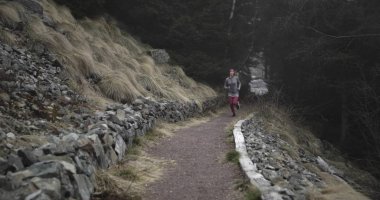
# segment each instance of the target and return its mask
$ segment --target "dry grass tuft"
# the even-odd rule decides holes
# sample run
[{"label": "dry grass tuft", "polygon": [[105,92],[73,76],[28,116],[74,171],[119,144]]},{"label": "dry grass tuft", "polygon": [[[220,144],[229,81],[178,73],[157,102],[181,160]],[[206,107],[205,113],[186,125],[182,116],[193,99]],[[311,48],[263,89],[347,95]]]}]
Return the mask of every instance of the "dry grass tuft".
[{"label": "dry grass tuft", "polygon": [[21,13],[24,11],[22,7],[18,4],[13,2],[8,3],[0,2],[0,22],[6,26],[7,27],[14,28],[16,27],[18,23],[22,21],[20,16],[19,13]]},{"label": "dry grass tuft", "polygon": [[154,79],[152,79],[153,77],[146,75],[140,74],[139,76],[138,74],[136,78],[138,83],[146,90],[150,93],[154,95],[154,96],[161,97],[165,97],[164,93],[163,95],[163,91],[164,91]]},{"label": "dry grass tuft", "polygon": [[6,44],[11,45],[15,45],[17,40],[14,34],[13,34],[9,31],[2,29],[0,29],[0,41],[4,42]]},{"label": "dry grass tuft", "polygon": [[261,194],[260,190],[251,184],[248,179],[242,179],[244,180],[239,180],[235,182],[235,189],[240,191],[244,192],[244,199],[247,200],[261,200]]},{"label": "dry grass tuft", "polygon": [[113,191],[117,193],[119,193],[123,191],[123,189],[119,187],[119,186],[116,182],[116,181],[111,178],[108,173],[100,170],[97,170],[96,175],[96,183],[97,187],[96,190],[99,191]]},{"label": "dry grass tuft", "polygon": [[173,161],[156,159],[151,157],[142,151],[139,155],[127,155],[127,156],[123,163],[117,166],[113,167],[107,172],[110,179],[112,179],[125,193],[141,195],[145,190],[146,185],[159,179],[163,174],[163,170],[169,165],[173,165],[174,163]]},{"label": "dry grass tuft", "polygon": [[226,155],[226,159],[229,163],[230,162],[237,164],[239,163],[240,154],[236,150],[233,150],[229,151]]},{"label": "dry grass tuft", "polygon": [[129,79],[125,79],[122,75],[118,74],[114,73],[116,74],[108,74],[102,77],[102,79],[98,84],[101,91],[108,97],[117,101],[126,102],[130,102],[134,99],[139,95],[141,95],[136,89]]}]

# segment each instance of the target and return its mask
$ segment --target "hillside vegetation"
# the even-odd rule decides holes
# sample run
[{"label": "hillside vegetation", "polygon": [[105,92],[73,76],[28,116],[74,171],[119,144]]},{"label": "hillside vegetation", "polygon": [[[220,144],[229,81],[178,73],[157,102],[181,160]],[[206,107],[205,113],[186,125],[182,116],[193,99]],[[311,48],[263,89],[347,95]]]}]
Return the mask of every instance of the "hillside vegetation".
[{"label": "hillside vegetation", "polygon": [[[0,29],[0,39],[4,42],[14,44],[26,43],[33,48],[37,48],[41,44],[56,55],[60,63],[64,66],[67,77],[71,82],[71,86],[91,100],[101,104],[106,102],[110,99],[123,102],[132,102],[137,96],[149,96],[159,99],[168,99],[182,101],[188,101],[192,99],[199,101],[217,95],[211,88],[196,82],[186,76],[180,67],[166,64],[157,65],[147,53],[151,48],[139,42],[132,37],[118,28],[116,21],[109,17],[100,17],[96,19],[85,18],[77,21],[66,7],[60,6],[49,0],[41,0],[44,12],[42,17],[28,12],[18,3],[11,1],[0,1],[0,20],[5,28]],[[28,39],[23,41],[23,37]]]}]

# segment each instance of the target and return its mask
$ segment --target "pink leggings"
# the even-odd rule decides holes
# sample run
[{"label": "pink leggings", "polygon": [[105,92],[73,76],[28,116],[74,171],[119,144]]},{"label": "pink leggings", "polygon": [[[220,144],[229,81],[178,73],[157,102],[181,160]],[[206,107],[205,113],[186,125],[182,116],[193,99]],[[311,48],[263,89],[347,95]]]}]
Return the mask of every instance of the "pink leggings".
[{"label": "pink leggings", "polygon": [[235,105],[237,105],[238,99],[238,97],[236,96],[229,96],[228,99],[232,113],[235,114]]}]

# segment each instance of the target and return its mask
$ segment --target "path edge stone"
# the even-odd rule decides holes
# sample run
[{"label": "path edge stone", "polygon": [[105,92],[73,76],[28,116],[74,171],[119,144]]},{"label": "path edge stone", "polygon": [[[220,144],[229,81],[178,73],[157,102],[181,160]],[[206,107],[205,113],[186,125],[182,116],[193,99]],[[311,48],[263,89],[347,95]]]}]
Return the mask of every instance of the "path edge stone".
[{"label": "path edge stone", "polygon": [[282,200],[281,195],[280,195],[271,188],[271,183],[267,180],[266,180],[262,174],[258,173],[258,170],[256,166],[251,160],[248,155],[245,143],[245,141],[241,128],[242,125],[247,119],[243,120],[239,120],[234,126],[233,132],[235,144],[235,149],[239,154],[240,155],[239,160],[240,165],[244,173],[248,178],[251,184],[253,185],[260,190],[261,194],[261,198],[264,200]]}]

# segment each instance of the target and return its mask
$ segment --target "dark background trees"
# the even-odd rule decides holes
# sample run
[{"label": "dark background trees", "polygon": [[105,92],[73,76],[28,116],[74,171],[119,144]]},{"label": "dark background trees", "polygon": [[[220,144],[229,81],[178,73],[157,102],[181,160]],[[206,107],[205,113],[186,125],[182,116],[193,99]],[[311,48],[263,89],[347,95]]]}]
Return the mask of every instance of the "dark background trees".
[{"label": "dark background trees", "polygon": [[375,11],[380,8],[380,2],[376,1],[338,0],[327,1],[319,0],[310,1],[292,0],[260,0],[262,21],[257,25],[258,31],[256,39],[261,40],[259,47],[265,50],[267,64],[271,66],[271,80],[275,80],[274,87],[283,89],[286,103],[291,103],[308,109],[304,114],[310,122],[314,122],[317,131],[322,139],[326,139],[336,144],[350,157],[356,160],[363,166],[379,177],[380,173],[377,169],[380,165],[380,63],[379,57],[380,51],[380,13]]}]

